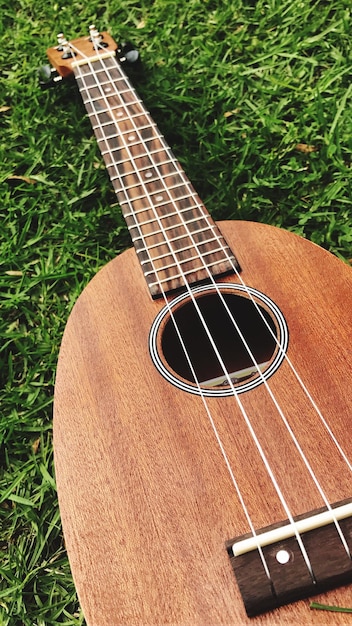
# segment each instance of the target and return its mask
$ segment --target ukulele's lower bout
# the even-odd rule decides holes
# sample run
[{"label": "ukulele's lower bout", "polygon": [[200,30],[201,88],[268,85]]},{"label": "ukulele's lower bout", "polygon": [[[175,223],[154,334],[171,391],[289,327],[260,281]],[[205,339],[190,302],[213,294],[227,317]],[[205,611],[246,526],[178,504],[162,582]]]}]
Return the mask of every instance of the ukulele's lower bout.
[{"label": "ukulele's lower bout", "polygon": [[[148,347],[149,330],[163,305],[149,297],[135,253],[130,249],[113,260],[94,277],[76,302],[65,330],[57,369],[54,410],[54,447],[56,476],[65,541],[76,586],[87,626],[109,626],[115,624],[191,626],[249,624],[224,543],[226,539],[244,534],[249,527],[202,399],[167,382],[151,362]],[[351,420],[352,385],[348,384],[351,370],[352,270],[322,249],[288,232],[261,224],[225,221],[220,228],[241,262],[243,282],[270,296],[283,312],[290,331],[289,358],[300,374],[348,458],[352,457]],[[287,518],[236,401],[230,396],[206,400],[255,529]],[[350,497],[350,475],[345,462],[285,359],[268,383],[286,414],[330,503]],[[239,398],[255,424],[256,431],[293,516],[321,507],[322,501],[263,383]],[[310,611],[307,602],[296,602],[255,618],[255,626],[299,624],[351,625],[349,614]],[[254,613],[278,604],[256,564],[249,573],[247,563],[253,554],[233,558],[244,566],[241,586],[249,612]],[[333,605],[350,606],[352,593],[349,588],[329,591],[319,601]],[[229,296],[242,303],[244,293],[226,283]],[[273,584],[279,597],[282,572],[291,569],[292,561],[287,566],[278,564],[280,579]],[[167,310],[158,330],[158,347],[161,351],[162,331],[171,315]],[[327,549],[324,536],[318,559],[323,566]],[[188,301],[186,296],[174,306],[184,311]],[[287,601],[289,592],[281,594],[280,602]],[[211,291],[199,292],[199,301]],[[205,372],[204,381],[212,377]]]},{"label": "ukulele's lower bout", "polygon": [[285,355],[288,344],[288,328],[282,313],[275,303],[263,293],[241,284],[220,283],[215,285],[204,285],[190,289],[169,302],[159,313],[152,326],[149,341],[150,354],[155,365],[161,374],[170,382],[179,388],[197,395],[212,396],[228,396],[251,390],[266,381],[279,367]]},{"label": "ukulele's lower bout", "polygon": [[[226,546],[248,616],[253,616],[294,601],[352,582],[352,526],[351,505],[338,503],[332,507],[333,511],[328,512],[323,508],[304,516],[295,517],[296,528],[309,561],[311,571],[309,571],[301,548],[293,530],[290,537],[287,530],[295,527],[288,524],[281,526],[277,524],[262,529],[256,536],[257,548],[242,551],[247,539],[252,540],[253,536],[249,534],[227,542]],[[281,534],[287,538],[269,541],[269,537]],[[300,526],[309,530],[300,532]],[[330,524],[326,522],[330,516]]]}]

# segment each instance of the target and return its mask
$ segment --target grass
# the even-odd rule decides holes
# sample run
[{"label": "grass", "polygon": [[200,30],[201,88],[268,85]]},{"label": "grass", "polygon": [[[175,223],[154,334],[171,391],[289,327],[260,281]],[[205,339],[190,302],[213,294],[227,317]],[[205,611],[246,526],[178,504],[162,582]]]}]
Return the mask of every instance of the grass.
[{"label": "grass", "polygon": [[350,0],[313,1],[187,0],[122,0],[79,2],[75,0],[64,6],[39,0],[1,0],[1,86],[0,117],[1,128],[0,337],[1,416],[0,421],[0,626],[84,625],[72,581],[60,524],[52,454],[52,396],[58,350],[67,317],[80,292],[101,266],[130,244],[128,235],[77,93],[67,85],[43,93],[38,86],[35,71],[45,60],[45,48],[55,44],[57,31],[63,30],[69,38],[84,34],[92,21],[122,40],[133,40],[142,54],[143,68],[134,83],[215,219],[252,219],[287,228],[313,240],[348,262],[352,255],[351,164],[351,101]]}]

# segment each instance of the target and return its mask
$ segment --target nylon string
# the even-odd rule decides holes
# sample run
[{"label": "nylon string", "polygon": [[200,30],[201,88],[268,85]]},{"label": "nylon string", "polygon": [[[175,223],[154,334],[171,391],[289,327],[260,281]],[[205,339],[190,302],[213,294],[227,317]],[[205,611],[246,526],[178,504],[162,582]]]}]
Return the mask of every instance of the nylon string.
[{"label": "nylon string", "polygon": [[[189,288],[188,289],[194,305],[201,319],[203,325],[206,331],[211,342],[217,357],[220,363],[225,375],[228,378],[227,372],[225,367],[209,332],[206,326],[204,319],[201,314],[197,304]],[[325,502],[326,506],[332,510],[327,499],[326,498],[315,477],[313,472],[310,467],[307,460],[304,456],[300,448],[299,449],[300,453],[306,465],[309,470],[314,481],[317,487]],[[185,285],[188,287],[188,284],[180,266],[175,255],[173,255],[180,272],[183,277]],[[218,289],[216,283],[212,280],[215,287],[219,296],[222,300],[225,307],[226,307],[226,303],[224,301],[221,293]],[[339,534],[342,540],[348,555],[349,553],[348,547],[340,530]],[[136,98],[135,102],[131,102],[127,104],[122,101],[122,105],[125,109],[129,104],[141,103],[141,101]],[[279,408],[275,399],[265,380],[263,380],[271,396],[278,408]],[[281,417],[285,420],[285,424],[289,431],[292,437],[292,431],[289,427],[286,419],[283,415],[280,408]],[[237,332],[239,332],[247,350],[250,353],[249,349],[238,327],[237,328]],[[160,233],[164,230],[160,219],[156,215],[158,223],[160,227]],[[235,396],[238,400],[238,395],[233,387],[232,383],[233,382],[229,381]],[[251,426],[249,421],[246,420],[247,424],[250,428],[252,436],[254,436],[254,432]],[[277,483],[270,469],[269,472],[274,483],[277,487]],[[146,189],[142,180],[141,181],[147,198],[149,195]],[[129,87],[128,83],[122,72],[121,74],[122,78],[128,87]],[[122,139],[128,152],[129,150],[122,133]],[[252,360],[255,366],[258,367],[252,354],[250,354]],[[236,323],[228,309],[228,313],[235,325]],[[270,466],[267,465],[267,460],[262,456],[268,470]],[[287,514],[290,512],[286,509],[284,501],[282,501]],[[135,125],[135,131],[139,134],[139,130]],[[294,437],[295,444],[297,448],[298,442]],[[256,443],[258,448],[259,441],[255,438]],[[262,377],[261,371],[257,368],[260,376]],[[338,526],[337,520],[335,518],[335,525]],[[144,142],[141,137],[141,143],[143,146]],[[208,272],[211,279],[213,279],[212,275]],[[164,149],[167,149],[169,147],[164,145]],[[133,158],[130,154],[131,161],[133,162]],[[193,240],[194,247],[196,248],[196,244]],[[104,67],[105,70],[112,69]],[[173,320],[175,327],[177,323]],[[188,234],[192,239],[191,233]],[[146,148],[146,153],[148,154],[148,150]],[[170,198],[173,203],[173,199],[170,196]],[[143,240],[143,236],[141,232],[141,237]],[[159,135],[158,138],[163,139]],[[278,492],[279,497],[281,492]],[[202,257],[200,256],[201,260],[203,261]],[[102,94],[103,97],[106,94]],[[334,515],[332,515],[332,516],[334,520]],[[168,191],[167,188],[164,190]],[[140,174],[137,172],[138,176]],[[165,182],[161,179],[163,183]],[[243,410],[242,404],[241,405],[241,406]],[[118,93],[115,95],[119,95]],[[165,239],[167,241],[166,236]]]},{"label": "nylon string", "polygon": [[[212,337],[197,303],[191,288],[187,281],[184,273],[175,253],[170,246],[170,250],[192,301],[195,307],[226,378],[232,391],[266,468],[270,476],[284,509],[291,524],[295,529],[295,524],[292,516],[263,450],[257,438],[248,416],[245,411],[234,386]],[[208,273],[210,279],[247,351],[263,382],[302,458],[316,486],[328,509],[332,510],[328,501],[290,426],[261,371],[252,353],[228,307],[213,277],[204,261],[203,256],[199,254],[200,259]],[[216,438],[232,480],[242,505],[252,533],[256,536],[255,531],[228,459],[227,455],[220,438],[199,382],[183,341],[175,319],[152,259],[149,254],[151,264],[158,281],[167,308],[174,325],[183,350],[212,426]],[[350,467],[347,459],[330,429],[293,366],[290,360],[289,365],[296,375],[298,381],[321,418],[330,435]],[[295,530],[298,542],[313,580],[314,576],[311,566],[299,533]],[[125,103],[116,89],[114,95],[118,96],[122,107],[126,110],[129,104],[143,104],[137,97],[135,93],[131,88],[131,93],[135,96],[135,101]],[[247,292],[277,343],[277,338],[250,292]],[[226,256],[231,263],[235,272],[242,284],[246,288],[243,280],[219,239],[219,245],[224,251]],[[145,143],[141,137],[139,131],[130,115],[127,112],[127,117],[132,123],[149,158],[149,152]],[[135,170],[140,182],[151,205],[150,210],[154,210],[149,194],[139,172]],[[171,149],[164,143],[164,138],[157,133],[151,138],[160,140],[167,155]],[[332,515],[341,539],[348,554],[349,550],[337,521]],[[177,206],[163,180],[161,176],[160,179],[177,212]],[[84,75],[80,71],[80,66],[77,66],[79,76],[87,92],[91,88],[85,85]],[[133,164],[134,160],[126,143],[123,132],[121,138]],[[186,224],[183,224],[196,250],[198,249],[193,237]],[[130,87],[124,75],[116,60],[116,66],[127,86]],[[111,110],[105,94],[97,82],[98,87],[107,106]],[[160,232],[166,232],[157,213],[156,218],[160,228]],[[141,240],[146,241],[137,221],[136,226],[140,234]],[[108,76],[110,68],[106,67],[102,59],[101,63]],[[266,573],[270,577],[263,555],[261,554]],[[94,77],[94,70],[88,58],[87,62]],[[132,202],[127,198],[128,203],[133,214]],[[145,114],[149,119],[149,113],[143,109],[141,114]],[[183,175],[183,171],[177,166],[177,173]],[[115,164],[113,162],[122,186],[122,181]],[[97,113],[94,114],[100,126],[100,121]],[[115,85],[112,79],[110,84]],[[164,235],[166,243],[168,238]],[[148,246],[144,245],[147,252]],[[259,552],[261,552],[260,546],[258,545]]]}]

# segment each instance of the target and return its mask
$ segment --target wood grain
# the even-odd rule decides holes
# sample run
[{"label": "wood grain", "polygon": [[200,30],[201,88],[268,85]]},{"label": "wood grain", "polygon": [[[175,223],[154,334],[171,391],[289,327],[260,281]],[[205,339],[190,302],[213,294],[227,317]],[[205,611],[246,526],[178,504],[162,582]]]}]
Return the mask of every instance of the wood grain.
[{"label": "wood grain", "polygon": [[[87,59],[91,59],[97,57],[97,51],[94,49],[89,34],[85,37],[82,37],[73,41],[75,55],[71,58],[64,59],[63,54],[59,46],[49,48],[46,52],[49,60],[51,64],[63,78],[73,75],[72,63],[81,61]],[[102,34],[105,44],[107,44],[107,51],[113,52],[117,50],[118,46],[110,35],[105,30]]]},{"label": "wood grain", "polygon": [[210,270],[213,276],[219,276],[231,272],[233,266],[238,267],[237,262],[195,190],[131,84],[114,53],[118,47],[108,33],[102,33],[104,48],[96,50],[88,36],[69,42],[71,58],[63,59],[63,51],[56,46],[47,50],[49,61],[61,76],[65,77],[74,74],[108,172],[128,227],[148,285],[153,298],[159,297],[162,291],[170,292],[183,287],[185,275],[190,284],[207,279]]},{"label": "wood grain", "polygon": [[163,292],[173,291],[183,287],[185,275],[189,284],[206,279],[210,270],[214,277],[231,272],[236,260],[227,245],[198,195],[167,144],[116,58],[112,57],[77,66],[74,70],[78,86],[100,149],[140,261],[146,281],[153,297],[160,297]]},{"label": "wood grain", "polygon": [[[148,331],[163,303],[151,299],[134,251],[126,251],[101,270],[82,293],[70,316],[62,343],[56,381],[54,415],[54,450],[59,499],[66,543],[78,595],[89,626],[113,626],[123,624],[249,624],[225,548],[226,541],[249,530],[201,400],[168,384],[153,367],[148,351]],[[323,250],[290,233],[260,224],[226,221],[219,226],[238,258],[246,283],[270,296],[283,311],[290,330],[289,356],[351,459],[351,380],[352,274],[349,268]],[[286,518],[233,398],[210,398],[209,405],[256,528],[276,523]],[[286,363],[270,380],[270,386],[280,401],[331,503],[351,497],[350,473],[303,395]],[[241,397],[294,516],[303,514],[323,504],[262,385]],[[347,614],[312,612],[306,599],[250,620],[256,624],[348,624],[351,618]],[[319,595],[318,600],[331,604],[352,605],[352,589],[347,587]]]}]

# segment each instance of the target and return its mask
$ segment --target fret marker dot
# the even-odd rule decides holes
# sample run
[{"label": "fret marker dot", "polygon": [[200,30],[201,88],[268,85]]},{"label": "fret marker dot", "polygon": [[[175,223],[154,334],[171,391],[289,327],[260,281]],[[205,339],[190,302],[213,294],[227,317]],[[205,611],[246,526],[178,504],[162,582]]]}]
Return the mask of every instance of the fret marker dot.
[{"label": "fret marker dot", "polygon": [[145,173],[145,178],[149,178],[152,177],[152,172],[148,171]]},{"label": "fret marker dot", "polygon": [[289,562],[291,556],[289,552],[287,550],[281,549],[276,554],[276,560],[281,564],[285,564]]},{"label": "fret marker dot", "polygon": [[114,115],[117,117],[122,117],[123,116],[123,112],[121,111],[118,112]]},{"label": "fret marker dot", "polygon": [[104,90],[105,93],[107,93],[111,92],[112,88],[111,90],[111,87],[106,87]]},{"label": "fret marker dot", "polygon": [[136,136],[132,134],[133,135],[129,135],[128,138],[129,141],[132,141],[136,139]]},{"label": "fret marker dot", "polygon": [[162,195],[158,195],[157,197],[156,195],[156,200],[157,202],[161,202],[163,200],[163,196]]}]

